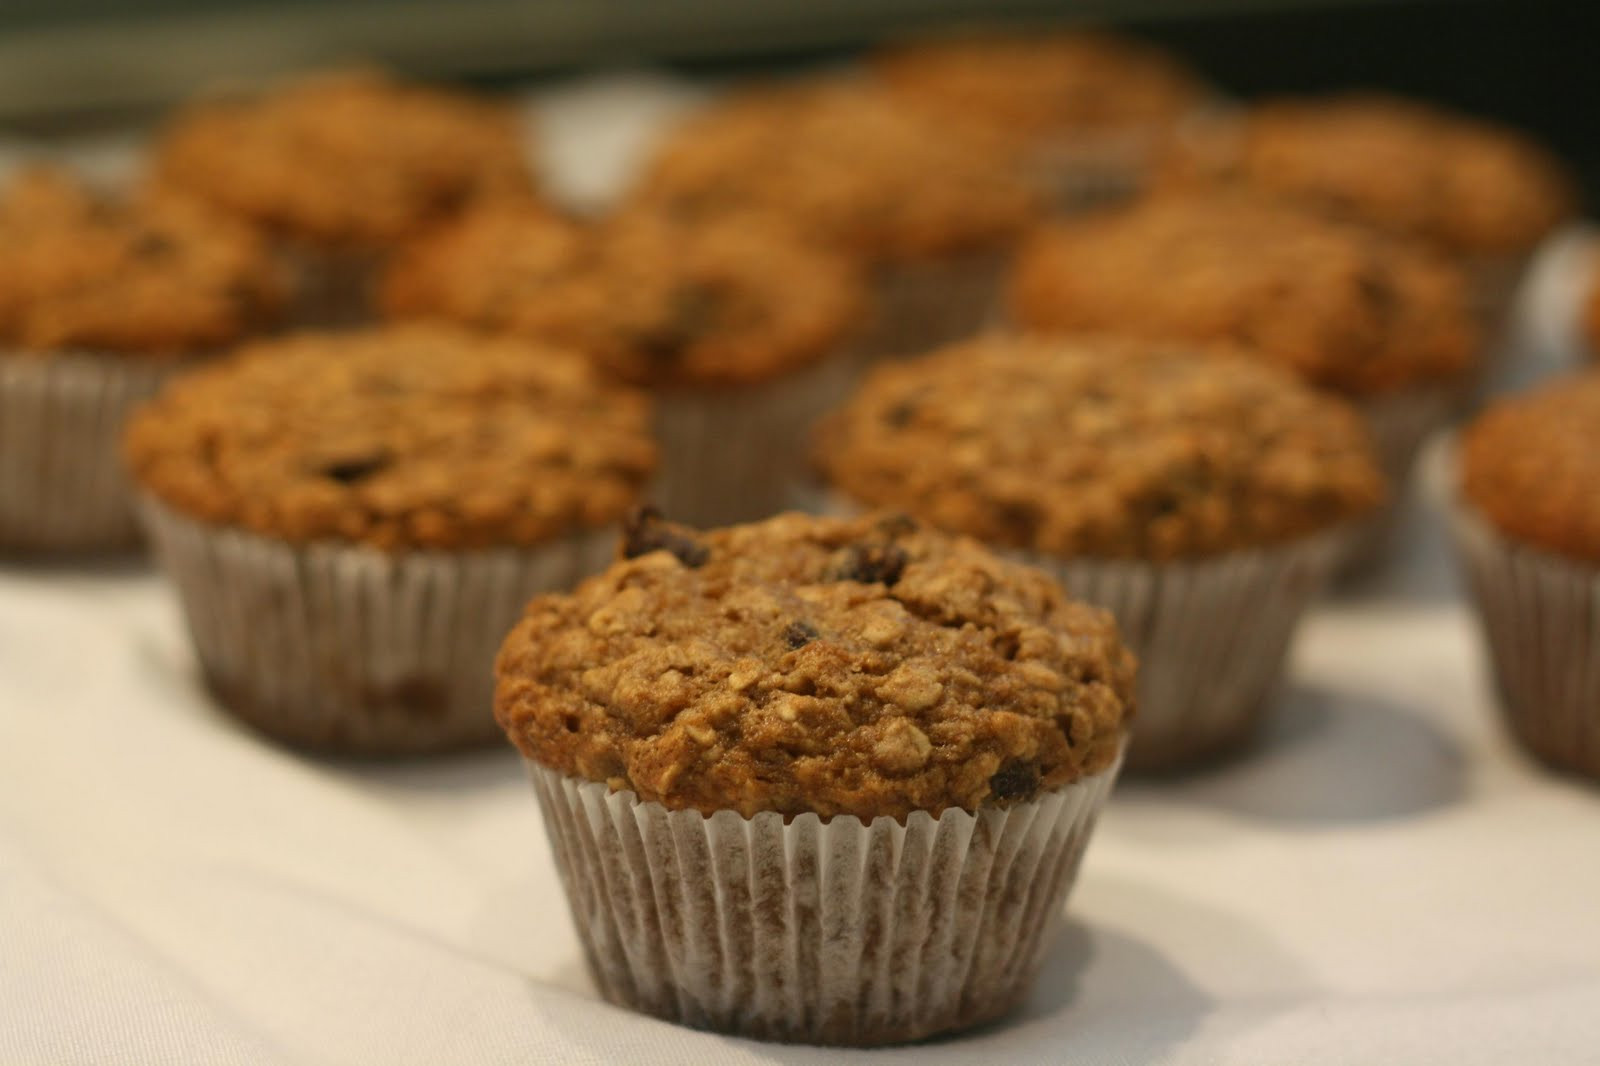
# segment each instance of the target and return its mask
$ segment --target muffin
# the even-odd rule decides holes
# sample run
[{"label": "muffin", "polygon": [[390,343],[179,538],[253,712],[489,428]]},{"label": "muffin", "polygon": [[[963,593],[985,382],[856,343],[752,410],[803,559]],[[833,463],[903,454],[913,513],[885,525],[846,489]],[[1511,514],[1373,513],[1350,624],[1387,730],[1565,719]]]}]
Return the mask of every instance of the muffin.
[{"label": "muffin", "polygon": [[651,390],[664,461],[654,496],[676,518],[706,526],[765,517],[783,509],[791,485],[803,465],[805,428],[846,394],[857,364],[844,355],[866,306],[865,281],[852,261],[836,251],[810,244],[764,215],[720,216],[693,223],[657,212],[634,211],[600,224],[586,225],[560,218],[531,203],[504,203],[481,208],[409,247],[385,275],[384,310],[396,318],[429,317],[560,344],[589,354],[612,377]]},{"label": "muffin", "polygon": [[1284,198],[1429,244],[1468,268],[1476,306],[1494,329],[1503,321],[1526,263],[1546,236],[1574,213],[1575,182],[1554,155],[1516,131],[1408,100],[1371,93],[1267,102],[1195,135],[1172,169],[1177,180],[1217,181]]},{"label": "muffin", "polygon": [[206,682],[227,709],[271,736],[302,747],[372,754],[423,752],[484,742],[497,735],[490,713],[494,649],[531,594],[568,586],[606,562],[609,526],[634,505],[654,466],[647,398],[599,379],[582,355],[516,340],[486,339],[441,326],[412,325],[339,334],[305,334],[254,346],[173,382],[132,418],[124,445],[148,534],[178,593]]},{"label": "muffin", "polygon": [[308,76],[251,97],[208,100],[194,104],[171,123],[155,149],[152,167],[156,182],[200,199],[263,230],[292,252],[300,267],[300,320],[316,324],[351,321],[366,314],[367,290],[375,263],[397,243],[457,213],[463,206],[486,196],[529,193],[531,181],[519,120],[509,108],[443,90],[402,83],[372,70]]},{"label": "muffin", "polygon": [[1060,921],[1061,904],[1116,773],[1133,699],[1133,663],[1104,612],[1070,602],[1044,573],[1000,560],[970,541],[940,536],[901,516],[846,520],[790,515],[700,535],[645,513],[625,533],[621,561],[571,594],[537,598],[500,649],[495,714],[528,763],[589,968],[607,1000],[678,1022],[763,1039],[860,1046],[907,1041],[972,1026],[1008,1012],[1026,995]]},{"label": "muffin", "polygon": [[1591,359],[1600,357],[1600,253],[1591,258],[1590,273],[1586,294],[1583,298],[1579,330],[1582,344],[1586,347]]},{"label": "muffin", "polygon": [[1385,489],[1365,426],[1347,406],[1256,360],[1223,350],[1105,336],[1013,337],[995,335],[873,372],[848,404],[818,429],[817,465],[843,508],[896,508],[934,527],[965,535],[1055,574],[1072,596],[1110,609],[1140,662],[1140,711],[1129,756],[1129,768],[1158,771],[1185,767],[1242,748],[1263,716],[1299,617],[1325,581],[1353,529],[1381,503]]},{"label": "muffin", "polygon": [[[1157,197],[1123,211],[1042,228],[1020,256],[1009,294],[1013,316],[1025,328],[1044,331],[1115,330],[1174,340],[1237,345],[1259,358],[1288,368],[1310,383],[1353,402],[1369,422],[1387,478],[1397,486],[1405,483],[1423,439],[1446,422],[1472,384],[1479,337],[1460,268],[1416,245],[1288,205],[1221,191]],[[1363,558],[1373,555],[1377,537],[1363,546]]]},{"label": "muffin", "polygon": [[871,69],[898,99],[943,124],[971,127],[999,139],[1012,158],[1036,176],[1058,204],[1067,207],[1135,190],[1158,151],[1185,119],[1205,108],[1208,94],[1199,79],[1175,59],[1151,45],[1095,30],[1039,33],[989,32],[901,43],[881,50],[871,60]]},{"label": "muffin", "polygon": [[669,133],[636,192],[640,200],[685,217],[696,218],[736,209],[753,209],[786,218],[802,232],[838,247],[871,270],[877,284],[876,323],[862,349],[872,355],[902,354],[975,331],[992,311],[1000,272],[1019,232],[1037,211],[1038,196],[993,140],[979,132],[953,128],[897,103],[883,90],[843,79],[738,92],[689,119]]},{"label": "muffin", "polygon": [[1552,766],[1600,778],[1600,654],[1596,653],[1600,622],[1600,374],[1589,371],[1493,404],[1461,434],[1452,531],[1483,626],[1504,713],[1517,739],[1535,756]]},{"label": "muffin", "polygon": [[101,195],[63,173],[36,169],[14,177],[0,198],[0,416],[0,551],[92,551],[131,547],[138,534],[116,448],[125,413],[185,362],[269,326],[283,306],[285,282],[269,251],[253,233],[192,204],[157,196],[129,200]]}]

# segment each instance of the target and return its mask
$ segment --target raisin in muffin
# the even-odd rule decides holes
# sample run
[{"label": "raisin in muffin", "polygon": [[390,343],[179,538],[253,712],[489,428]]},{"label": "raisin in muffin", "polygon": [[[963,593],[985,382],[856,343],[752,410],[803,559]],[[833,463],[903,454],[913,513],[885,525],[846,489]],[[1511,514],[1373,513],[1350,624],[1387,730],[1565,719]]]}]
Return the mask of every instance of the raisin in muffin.
[{"label": "raisin in muffin", "polygon": [[[940,536],[901,516],[841,520],[792,514],[701,535],[644,513],[628,529],[619,563],[571,593],[537,598],[503,645],[498,662],[497,717],[530,764],[588,961],[607,998],[678,1021],[763,1038],[860,1045],[904,1041],[975,1024],[1010,1010],[1031,984],[1066,887],[1117,766],[1133,697],[1133,663],[1107,614],[1069,601],[1044,573],[998,559],[973,542]],[[694,960],[728,951],[748,961],[731,973],[714,973]],[[709,919],[726,906],[748,916],[740,930]],[[638,897],[629,886],[644,883],[660,889]],[[920,995],[893,996],[910,979]]]},{"label": "raisin in muffin", "polygon": [[117,457],[117,439],[125,413],[184,362],[272,326],[283,306],[286,282],[278,265],[256,234],[192,203],[165,196],[122,198],[101,194],[61,172],[38,170],[17,175],[0,195],[0,388],[0,548],[51,551],[120,548],[135,543],[137,531]]},{"label": "raisin in muffin", "polygon": [[991,311],[1000,266],[1021,230],[1037,213],[1040,198],[988,134],[944,124],[900,103],[874,85],[840,79],[741,91],[687,119],[669,134],[642,179],[637,198],[686,217],[703,217],[735,209],[753,209],[784,217],[809,236],[832,244],[872,269],[879,284],[877,327],[867,343],[875,353],[899,354],[974,330]]},{"label": "raisin in muffin", "polygon": [[1595,654],[1595,634],[1600,631],[1600,466],[1600,375],[1588,371],[1491,404],[1462,434],[1453,529],[1479,611],[1505,715],[1519,742],[1547,764],[1600,778],[1600,657]]},{"label": "raisin in muffin", "polygon": [[171,384],[132,419],[124,450],[142,497],[142,513],[163,565],[175,581],[206,679],[227,708],[270,734],[298,745],[371,753],[416,752],[485,741],[492,736],[488,669],[497,641],[529,594],[570,584],[602,563],[609,525],[636,503],[654,465],[645,397],[599,378],[582,355],[521,341],[487,339],[442,326],[405,326],[341,334],[307,334],[259,345]]},{"label": "raisin in muffin", "polygon": [[1259,361],[1230,351],[1105,336],[1047,338],[992,336],[877,372],[818,431],[818,464],[829,487],[851,506],[896,508],[938,527],[978,539],[1056,572],[1073,594],[1113,610],[1141,663],[1141,713],[1129,759],[1139,769],[1173,768],[1237,747],[1253,733],[1278,674],[1296,621],[1325,579],[1343,541],[1384,499],[1384,486],[1367,432],[1353,411]]},{"label": "raisin in muffin", "polygon": [[441,89],[403,83],[373,70],[310,75],[249,97],[203,100],[178,114],[157,144],[152,168],[157,182],[206,202],[261,229],[295,252],[300,264],[303,318],[347,320],[362,315],[372,263],[395,245],[484,197],[527,193],[532,187],[522,129],[510,108]]},{"label": "raisin in muffin", "polygon": [[884,48],[871,58],[871,69],[897,98],[940,122],[971,127],[994,136],[1064,204],[1135,188],[1162,146],[1184,119],[1204,109],[1209,95],[1200,80],[1175,59],[1149,44],[1105,32],[1076,30],[1027,33],[991,31],[907,42]]},{"label": "raisin in muffin", "polygon": [[687,521],[706,526],[764,517],[781,509],[803,461],[804,427],[846,393],[857,365],[844,356],[866,306],[864,282],[853,261],[833,250],[806,242],[779,222],[762,215],[723,216],[695,222],[639,209],[593,225],[561,218],[532,203],[502,203],[480,209],[407,248],[386,275],[383,304],[394,318],[429,317],[571,346],[590,355],[612,376],[648,388],[656,397],[656,430],[663,449],[662,477],[654,492],[664,508]]}]

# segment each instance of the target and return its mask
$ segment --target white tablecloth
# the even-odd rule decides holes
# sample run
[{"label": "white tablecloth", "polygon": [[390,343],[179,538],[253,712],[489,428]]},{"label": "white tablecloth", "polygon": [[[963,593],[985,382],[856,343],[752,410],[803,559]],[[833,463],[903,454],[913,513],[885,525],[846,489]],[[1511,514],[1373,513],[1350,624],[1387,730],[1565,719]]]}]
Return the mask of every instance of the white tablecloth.
[{"label": "white tablecloth", "polygon": [[[511,750],[386,766],[300,756],[265,743],[215,710],[199,688],[174,604],[159,579],[138,566],[85,569],[0,564],[0,1063],[430,1064],[467,1063],[834,1063],[851,1057],[836,1051],[766,1045],[684,1030],[600,1004],[589,986],[527,781]],[[1085,1065],[1298,1063],[1600,1063],[1600,790],[1546,774],[1513,749],[1497,724],[1471,619],[1460,603],[1438,530],[1413,513],[1403,566],[1318,608],[1304,629],[1270,737],[1253,758],[1173,784],[1123,783],[1099,829],[1069,908],[1070,921],[1025,1009],[1004,1024],[935,1045],[859,1055],[880,1062],[1076,1063]],[[559,97],[570,136],[591,137],[629,97],[612,83]],[[1551,267],[1545,289],[1561,304],[1571,271]],[[616,160],[632,152],[621,137],[610,142]]]}]

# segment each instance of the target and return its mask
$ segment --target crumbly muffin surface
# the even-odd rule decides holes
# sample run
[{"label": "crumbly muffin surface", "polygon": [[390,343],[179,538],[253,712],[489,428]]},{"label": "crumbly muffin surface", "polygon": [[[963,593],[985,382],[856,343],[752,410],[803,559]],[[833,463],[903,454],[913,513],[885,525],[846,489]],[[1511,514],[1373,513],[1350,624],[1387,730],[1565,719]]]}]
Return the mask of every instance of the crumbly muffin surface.
[{"label": "crumbly muffin surface", "polygon": [[496,717],[525,756],[562,773],[603,782],[675,809],[877,817],[1018,802],[1110,768],[1117,755],[1133,705],[1133,663],[1106,612],[1071,602],[1043,573],[999,560],[973,543],[932,533],[903,517],[830,519],[792,514],[703,534],[670,527],[647,513],[628,529],[620,562],[571,593],[538,597],[502,646],[497,665]]},{"label": "crumbly muffin surface", "polygon": [[395,317],[434,317],[559,343],[587,352],[622,379],[654,386],[734,385],[769,380],[808,365],[832,351],[865,311],[864,282],[853,262],[838,253],[810,244],[765,217],[727,216],[691,223],[655,212],[635,211],[588,226],[553,215],[536,204],[505,202],[480,209],[408,247],[389,270],[384,287],[385,310]]},{"label": "crumbly muffin surface", "polygon": [[1382,502],[1384,488],[1369,439],[1358,417],[1340,402],[1230,351],[1170,347],[1108,337],[1022,338],[995,336],[952,347],[934,355],[877,370],[819,432],[818,460],[830,486],[866,506],[898,508],[936,526],[1001,546],[1029,549],[1056,556],[1169,560],[1203,557],[1302,538],[1362,517]]},{"label": "crumbly muffin surface", "polygon": [[1032,139],[1175,121],[1200,100],[1204,92],[1198,80],[1160,49],[1104,33],[1077,31],[1030,35],[987,34],[906,43],[883,50],[872,61],[873,70],[904,101],[942,119],[973,123],[1015,138]]},{"label": "crumbly muffin surface", "polygon": [[1591,562],[1600,562],[1600,373],[1587,371],[1579,375],[1559,379],[1530,392],[1506,398],[1491,406],[1461,435],[1460,473],[1463,492],[1469,503],[1509,536],[1555,553]]},{"label": "crumbly muffin surface", "polygon": [[1458,267],[1415,246],[1291,206],[1224,194],[1162,196],[1124,210],[1045,227],[1022,250],[1009,293],[1013,314],[1025,328],[1054,331],[1099,330],[1133,331],[1153,337],[1234,344],[1287,367],[1314,384],[1361,397],[1419,385],[1456,382],[1473,367],[1479,340],[1464,278]]},{"label": "crumbly muffin surface", "polygon": [[509,109],[462,95],[396,82],[372,71],[311,76],[252,99],[199,103],[177,118],[158,147],[154,164],[157,180],[210,202],[282,236],[320,246],[350,249],[382,247],[450,215],[480,196],[528,191],[531,180],[516,119]]},{"label": "crumbly muffin surface", "polygon": [[132,419],[125,442],[128,461],[137,482],[169,505],[195,518],[295,542],[331,540],[366,544],[383,549],[469,549],[534,545],[562,534],[612,522],[634,505],[656,461],[646,398],[598,379],[587,358],[514,340],[490,340],[443,327],[413,325],[343,334],[305,334],[258,345],[174,382]]},{"label": "crumbly muffin surface", "polygon": [[1198,136],[1174,161],[1170,176],[1177,181],[1200,179],[1238,183],[1270,194],[1279,194],[1385,230],[1426,240],[1449,253],[1490,256],[1520,254],[1529,250],[1575,209],[1572,178],[1549,152],[1513,130],[1451,114],[1418,103],[1376,95],[1270,102]]},{"label": "crumbly muffin surface", "polygon": [[916,260],[1005,247],[1035,212],[1038,204],[1026,178],[1009,165],[992,140],[973,131],[954,129],[894,102],[886,93],[861,84],[831,82],[743,91],[687,121],[670,134],[646,174],[638,194],[644,201],[686,216],[699,217],[733,208],[758,210],[789,219],[806,234],[874,262]]},{"label": "crumbly muffin surface", "polygon": [[36,170],[18,175],[0,195],[0,342],[10,354],[41,356],[72,350],[132,357],[169,358],[214,348],[271,324],[283,308],[287,282],[268,250],[254,233],[191,203],[159,195],[124,202],[101,196],[58,171]]}]

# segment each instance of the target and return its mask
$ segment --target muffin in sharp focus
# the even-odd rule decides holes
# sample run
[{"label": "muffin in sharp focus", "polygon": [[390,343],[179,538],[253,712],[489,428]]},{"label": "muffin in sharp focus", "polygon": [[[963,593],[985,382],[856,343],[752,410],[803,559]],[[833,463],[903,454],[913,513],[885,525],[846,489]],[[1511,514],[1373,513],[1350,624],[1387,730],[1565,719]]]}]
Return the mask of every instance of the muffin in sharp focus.
[{"label": "muffin in sharp focus", "polygon": [[126,412],[184,363],[268,327],[282,310],[286,281],[269,251],[253,233],[194,204],[159,195],[133,199],[102,195],[61,172],[38,170],[19,174],[0,193],[0,439],[0,550],[87,551],[126,548],[137,542],[137,530],[118,456],[118,436]]},{"label": "muffin in sharp focus", "polygon": [[884,48],[871,58],[871,69],[897,99],[944,124],[960,124],[996,138],[1019,164],[1035,175],[1050,195],[1065,207],[1135,190],[1160,149],[1184,120],[1205,109],[1209,95],[1201,80],[1168,53],[1137,40],[1099,31],[1052,31],[1028,33],[991,31],[902,43]]},{"label": "muffin in sharp focus", "polygon": [[610,375],[653,392],[662,475],[653,495],[674,518],[707,526],[765,517],[781,510],[803,465],[805,428],[847,393],[858,363],[846,357],[866,308],[865,280],[852,260],[837,251],[810,243],[770,217],[748,213],[691,221],[640,209],[588,226],[553,215],[533,203],[486,205],[406,249],[386,275],[384,309],[394,317],[431,317],[561,344],[590,354]]},{"label": "muffin in sharp focus", "polygon": [[1503,710],[1515,735],[1528,750],[1550,765],[1600,779],[1600,587],[1600,374],[1588,371],[1494,403],[1463,432],[1460,439],[1453,530],[1484,629]]},{"label": "muffin in sharp focus", "polygon": [[1575,211],[1575,182],[1555,156],[1517,131],[1410,100],[1374,94],[1349,95],[1269,101],[1196,132],[1170,168],[1173,181],[1219,182],[1277,196],[1428,244],[1467,267],[1475,303],[1492,328],[1499,329],[1526,263],[1543,240]]},{"label": "muffin in sharp focus", "polygon": [[148,533],[177,590],[207,682],[225,706],[266,733],[299,746],[372,754],[422,752],[485,742],[496,734],[490,708],[493,651],[529,596],[568,585],[605,565],[613,523],[636,503],[655,465],[646,397],[601,379],[582,355],[517,340],[487,339],[442,326],[403,326],[347,333],[305,334],[253,347],[171,384],[131,420],[125,445]]},{"label": "muffin in sharp focus", "polygon": [[528,193],[532,184],[521,120],[509,107],[454,92],[397,81],[373,70],[311,75],[249,97],[200,101],[176,116],[158,143],[153,162],[155,180],[257,226],[292,251],[300,267],[298,316],[307,324],[346,323],[366,316],[371,270],[393,246],[484,197]]},{"label": "muffin in sharp focus", "polygon": [[990,136],[936,121],[898,102],[871,82],[840,79],[736,92],[670,131],[636,190],[638,199],[690,219],[737,209],[753,209],[784,218],[807,236],[840,248],[872,271],[877,285],[876,324],[862,345],[871,354],[902,354],[973,332],[992,313],[999,275],[1019,233],[1038,211],[1039,197]]},{"label": "muffin in sharp focus", "polygon": [[1291,205],[1225,192],[1199,192],[1154,198],[1125,210],[1042,228],[1020,256],[1009,294],[1013,317],[1024,328],[1047,331],[1114,330],[1176,340],[1234,345],[1353,402],[1369,421],[1387,477],[1398,486],[1406,480],[1422,440],[1447,421],[1472,383],[1479,339],[1461,269],[1425,248]]},{"label": "muffin in sharp focus", "polygon": [[971,541],[934,534],[902,516],[842,520],[792,514],[701,535],[645,515],[626,532],[621,561],[571,594],[539,597],[504,643],[497,664],[496,716],[527,759],[590,969],[607,999],[682,1023],[764,1039],[862,1045],[909,1041],[978,1024],[1010,1011],[1027,993],[1060,920],[1061,903],[1116,772],[1133,698],[1133,663],[1105,612],[1070,602],[1044,573],[998,559]]},{"label": "muffin in sharp focus", "polygon": [[1133,769],[1181,768],[1244,746],[1264,714],[1298,618],[1323,584],[1352,530],[1381,504],[1385,492],[1368,434],[1354,411],[1279,371],[1236,353],[1105,336],[1047,338],[992,336],[874,372],[848,404],[821,424],[817,465],[844,507],[896,508],[938,528],[970,536],[1054,572],[1072,595],[1112,610],[1140,663],[1140,710],[1129,759]]}]

